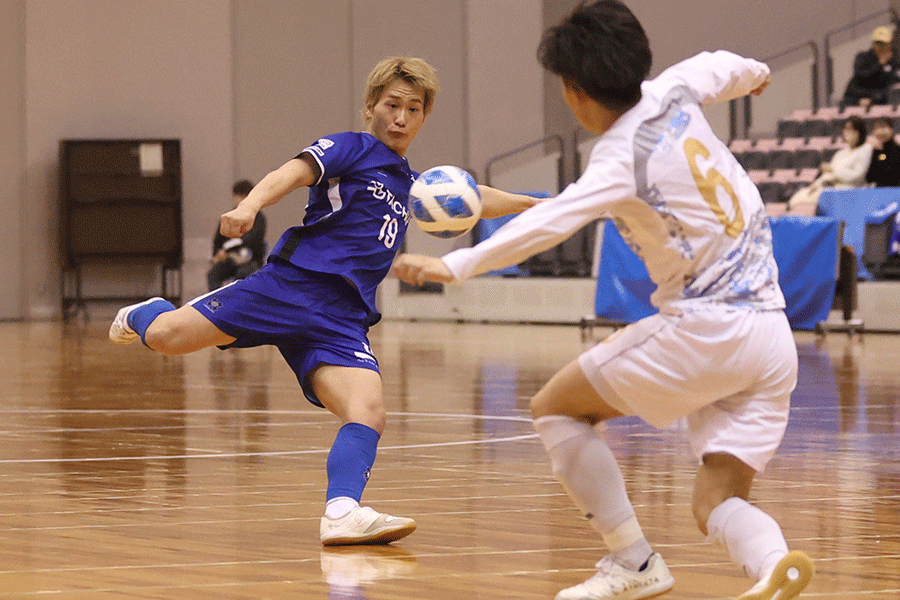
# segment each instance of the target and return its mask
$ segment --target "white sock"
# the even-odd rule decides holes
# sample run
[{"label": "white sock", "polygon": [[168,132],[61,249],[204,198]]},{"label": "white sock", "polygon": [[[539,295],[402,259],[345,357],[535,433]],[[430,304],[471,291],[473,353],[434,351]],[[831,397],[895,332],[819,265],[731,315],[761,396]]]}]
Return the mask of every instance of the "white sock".
[{"label": "white sock", "polygon": [[724,546],[732,559],[753,581],[758,581],[772,570],[779,560],[789,552],[781,529],[777,522],[768,514],[740,498],[732,497],[717,506],[710,514],[707,524],[709,535],[707,540]]},{"label": "white sock", "polygon": [[335,519],[343,517],[353,509],[359,505],[357,501],[348,497],[337,497],[327,501],[325,509],[325,514],[328,518]]},{"label": "white sock", "polygon": [[630,570],[638,570],[649,557],[652,552],[637,521],[633,507],[627,495],[622,473],[614,456],[608,446],[588,423],[566,416],[552,415],[535,419],[534,425],[548,453],[553,471],[569,495],[591,524],[601,535],[611,551],[613,560]]}]

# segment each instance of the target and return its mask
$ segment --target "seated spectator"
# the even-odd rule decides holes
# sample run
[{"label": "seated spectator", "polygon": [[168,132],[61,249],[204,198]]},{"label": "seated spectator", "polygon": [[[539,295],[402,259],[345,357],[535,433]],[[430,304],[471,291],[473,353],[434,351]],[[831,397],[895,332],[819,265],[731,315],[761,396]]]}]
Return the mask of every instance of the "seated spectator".
[{"label": "seated spectator", "polygon": [[873,184],[877,187],[900,187],[900,145],[896,144],[893,122],[889,117],[878,117],[873,124],[872,133],[866,142],[873,147],[871,162],[866,177],[866,181]]},{"label": "seated spectator", "polygon": [[[214,238],[212,264],[207,274],[208,290],[212,291],[232,281],[244,278],[262,267],[266,258],[266,220],[264,214],[258,213],[252,228],[240,238],[229,238],[223,235],[217,230]],[[233,208],[237,206],[252,191],[253,185],[249,180],[240,180],[234,184],[232,191]]]},{"label": "seated spectator", "polygon": [[843,128],[842,137],[847,146],[840,148],[829,162],[823,162],[818,177],[809,185],[801,188],[792,195],[788,202],[788,213],[810,216],[815,215],[819,197],[825,188],[846,189],[866,187],[865,177],[872,159],[872,148],[866,141],[866,126],[861,118],[854,116],[848,119]]},{"label": "seated spectator", "polygon": [[889,104],[889,91],[892,85],[900,81],[900,62],[893,50],[892,44],[893,34],[890,27],[882,26],[876,28],[873,33],[872,49],[856,54],[854,62],[853,74],[847,86],[840,106],[842,110],[848,106],[868,106],[874,104]]}]

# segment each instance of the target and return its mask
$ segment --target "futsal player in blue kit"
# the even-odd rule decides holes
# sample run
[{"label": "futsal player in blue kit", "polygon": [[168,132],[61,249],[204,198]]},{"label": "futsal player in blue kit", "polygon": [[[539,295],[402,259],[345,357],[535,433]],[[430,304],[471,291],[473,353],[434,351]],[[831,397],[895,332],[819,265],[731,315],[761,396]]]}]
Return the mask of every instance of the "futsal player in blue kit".
[{"label": "futsal player in blue kit", "polygon": [[[119,310],[108,335],[114,343],[127,344],[139,339],[152,350],[177,356],[209,347],[234,348],[275,345],[295,373],[307,400],[334,413],[342,422],[326,462],[328,482],[325,511],[320,523],[320,539],[324,545],[386,544],[411,534],[417,525],[412,519],[387,515],[359,505],[386,420],[378,362],[368,345],[367,331],[382,318],[376,306],[376,288],[389,271],[396,252],[400,248],[410,220],[407,204],[410,186],[417,176],[405,158],[406,151],[430,112],[440,85],[433,67],[419,58],[393,57],[380,61],[368,76],[363,113],[365,130],[324,136],[260,181],[237,207],[221,216],[220,231],[228,237],[239,237],[250,230],[259,211],[304,185],[311,188],[303,224],[286,230],[273,249],[267,264],[253,275],[199,297],[179,308],[158,297]],[[488,218],[523,211],[537,201],[527,196],[498,194],[484,200],[482,216]]]}]

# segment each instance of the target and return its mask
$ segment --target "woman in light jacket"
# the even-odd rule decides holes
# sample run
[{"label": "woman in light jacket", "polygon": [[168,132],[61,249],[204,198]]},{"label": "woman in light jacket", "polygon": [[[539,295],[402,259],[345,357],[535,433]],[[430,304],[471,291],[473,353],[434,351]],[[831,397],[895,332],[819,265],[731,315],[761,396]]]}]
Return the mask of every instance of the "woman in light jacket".
[{"label": "woman in light jacket", "polygon": [[810,184],[796,191],[788,201],[788,213],[811,216],[815,214],[819,197],[825,188],[846,189],[866,187],[865,177],[871,161],[872,147],[866,143],[866,127],[864,121],[856,116],[851,116],[845,123],[842,133],[842,137],[847,146],[838,150],[829,162],[822,162],[820,175]]}]

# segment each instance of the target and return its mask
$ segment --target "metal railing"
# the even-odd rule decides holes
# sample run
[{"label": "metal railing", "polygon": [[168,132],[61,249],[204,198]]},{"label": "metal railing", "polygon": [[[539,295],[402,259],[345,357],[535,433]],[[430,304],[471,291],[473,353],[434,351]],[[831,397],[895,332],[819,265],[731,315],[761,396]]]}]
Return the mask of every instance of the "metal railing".
[{"label": "metal railing", "polygon": [[[819,85],[820,77],[820,58],[818,45],[812,40],[808,40],[779,52],[761,60],[766,64],[778,59],[804,49],[810,49],[813,60],[810,69],[811,101],[814,110],[818,110],[820,103]],[[748,95],[740,99],[734,99],[730,101],[729,112],[729,130],[731,139],[746,138],[752,125],[752,97]],[[740,101],[743,105],[743,120],[740,119],[738,107]],[[741,129],[738,128],[738,121],[741,121]]]},{"label": "metal railing", "polygon": [[492,168],[496,163],[531,149],[537,146],[545,144],[549,142],[555,142],[558,147],[560,155],[557,165],[557,189],[562,189],[564,179],[563,164],[566,150],[562,135],[553,134],[493,157],[487,161],[485,168],[485,184],[492,187]]}]

